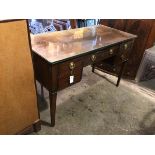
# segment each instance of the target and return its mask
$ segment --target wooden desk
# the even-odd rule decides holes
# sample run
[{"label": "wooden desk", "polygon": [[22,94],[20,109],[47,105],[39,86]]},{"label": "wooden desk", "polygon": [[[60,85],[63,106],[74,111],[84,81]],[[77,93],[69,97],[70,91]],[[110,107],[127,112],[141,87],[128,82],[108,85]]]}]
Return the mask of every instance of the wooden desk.
[{"label": "wooden desk", "polygon": [[55,118],[56,104],[57,92],[74,84],[80,81],[82,77],[83,67],[90,65],[93,65],[98,62],[113,56],[116,55],[118,59],[121,59],[124,67],[124,63],[128,58],[129,54],[136,36],[131,34],[127,33],[101,25],[97,25],[99,26],[95,26],[63,31],[46,33],[43,34],[33,35],[31,37],[33,56],[34,67],[36,80],[38,80],[49,92],[50,104],[51,126],[55,126]]}]

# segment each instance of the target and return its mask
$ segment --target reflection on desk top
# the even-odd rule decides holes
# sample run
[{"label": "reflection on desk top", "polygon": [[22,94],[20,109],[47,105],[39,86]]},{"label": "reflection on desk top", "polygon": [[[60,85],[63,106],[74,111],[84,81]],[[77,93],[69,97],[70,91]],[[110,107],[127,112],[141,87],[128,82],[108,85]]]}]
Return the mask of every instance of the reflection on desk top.
[{"label": "reflection on desk top", "polygon": [[80,28],[68,30],[52,32],[44,33],[35,35],[31,35],[31,38],[32,50],[39,55],[51,63],[56,63],[60,61],[65,60],[69,58],[82,55],[97,49],[101,49],[114,44],[135,38],[136,38],[136,36],[125,32],[120,31],[116,29],[110,28],[106,26],[100,25],[96,25],[98,26],[95,26]]}]

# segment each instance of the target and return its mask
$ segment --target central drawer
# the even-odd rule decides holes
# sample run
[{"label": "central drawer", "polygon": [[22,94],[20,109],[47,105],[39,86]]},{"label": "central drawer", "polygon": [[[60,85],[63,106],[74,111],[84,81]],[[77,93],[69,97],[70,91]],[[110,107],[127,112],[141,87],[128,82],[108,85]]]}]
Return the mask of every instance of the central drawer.
[{"label": "central drawer", "polygon": [[110,47],[104,50],[99,51],[96,55],[97,55],[96,62],[98,62],[111,57],[117,54],[119,49],[119,45],[115,45],[115,46]]},{"label": "central drawer", "polygon": [[106,48],[107,49],[99,50],[97,51],[92,54],[90,54],[84,57],[83,60],[84,58],[83,65],[84,67],[89,65],[97,63],[103,60],[113,56],[116,55],[119,49],[119,45],[114,45],[114,46]]}]

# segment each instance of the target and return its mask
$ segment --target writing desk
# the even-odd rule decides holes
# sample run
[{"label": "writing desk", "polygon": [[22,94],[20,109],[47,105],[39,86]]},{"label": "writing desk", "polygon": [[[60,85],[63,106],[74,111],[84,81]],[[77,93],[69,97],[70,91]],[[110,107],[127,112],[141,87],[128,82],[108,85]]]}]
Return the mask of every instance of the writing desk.
[{"label": "writing desk", "polygon": [[68,30],[55,32],[43,33],[44,34],[31,35],[31,39],[33,55],[33,59],[35,76],[36,80],[49,91],[50,106],[51,126],[55,125],[56,100],[58,91],[68,87],[80,81],[82,77],[83,67],[90,65],[94,66],[96,63],[116,55],[117,58],[122,60],[122,68],[120,72],[119,81],[120,81],[123,68],[124,64],[127,60],[135,38],[137,37],[131,34],[114,29],[101,25],[96,26],[88,27]]}]

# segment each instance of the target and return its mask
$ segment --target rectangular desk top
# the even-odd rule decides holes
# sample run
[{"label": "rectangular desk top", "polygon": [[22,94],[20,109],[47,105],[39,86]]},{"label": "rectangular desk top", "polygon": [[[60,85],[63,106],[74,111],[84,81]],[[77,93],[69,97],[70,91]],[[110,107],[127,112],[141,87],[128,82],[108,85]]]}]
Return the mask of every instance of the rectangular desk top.
[{"label": "rectangular desk top", "polygon": [[123,42],[132,39],[136,38],[136,35],[134,35],[105,26],[101,25],[97,25],[97,26],[86,27],[82,28],[73,29],[61,31],[51,32],[34,35],[31,35],[31,38],[32,50],[39,55],[49,62],[53,64],[76,56],[79,56],[98,49],[102,49],[117,43]]}]

